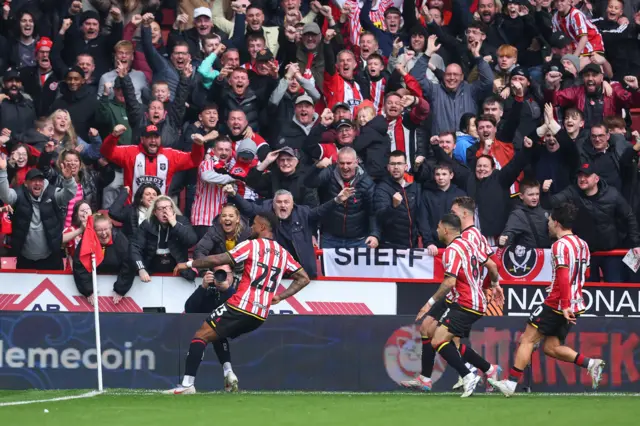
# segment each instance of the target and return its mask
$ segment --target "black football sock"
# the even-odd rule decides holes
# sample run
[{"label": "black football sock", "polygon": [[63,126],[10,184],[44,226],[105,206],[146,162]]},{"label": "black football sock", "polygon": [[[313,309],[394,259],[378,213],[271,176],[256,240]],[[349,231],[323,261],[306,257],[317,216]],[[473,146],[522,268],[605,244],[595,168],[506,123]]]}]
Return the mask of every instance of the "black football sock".
[{"label": "black football sock", "polygon": [[466,376],[471,373],[467,367],[466,367],[464,362],[454,343],[450,341],[442,343],[438,348],[436,352],[438,353],[446,360],[448,364],[458,372],[460,376],[464,378]]},{"label": "black football sock", "polygon": [[204,352],[207,344],[204,340],[198,338],[194,338],[191,342],[185,365],[185,376],[183,380],[183,386],[189,386],[194,384],[195,377],[200,364],[204,356]]},{"label": "black football sock", "polygon": [[484,374],[491,368],[491,364],[489,363],[476,352],[472,348],[468,347],[464,344],[461,344],[459,350],[460,353],[463,359],[467,362],[481,370]]},{"label": "black football sock", "polygon": [[231,362],[230,350],[228,341],[225,337],[224,339],[220,339],[213,342],[213,347],[219,361],[221,365],[228,362]]},{"label": "black football sock", "polygon": [[431,342],[431,338],[426,337],[422,337],[422,354],[421,363],[422,367],[421,371],[421,375],[427,378],[431,378],[433,370],[435,359],[435,350],[432,346]]}]

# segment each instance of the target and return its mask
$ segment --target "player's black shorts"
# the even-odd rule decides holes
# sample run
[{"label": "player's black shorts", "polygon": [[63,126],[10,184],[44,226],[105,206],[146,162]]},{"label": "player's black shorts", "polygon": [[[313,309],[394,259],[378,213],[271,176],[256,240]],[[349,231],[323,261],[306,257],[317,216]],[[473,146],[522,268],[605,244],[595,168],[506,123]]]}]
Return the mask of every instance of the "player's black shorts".
[{"label": "player's black shorts", "polygon": [[446,298],[443,298],[434,304],[426,315],[431,317],[439,321],[442,316],[446,310],[450,305],[450,304],[446,302]]},{"label": "player's black shorts", "polygon": [[[531,314],[528,323],[537,329],[543,336],[553,336],[558,337],[561,343],[563,343],[573,325],[567,321],[562,312],[553,309],[547,305],[543,304],[536,308]],[[576,313],[575,315],[577,319],[580,315]]]},{"label": "player's black shorts", "polygon": [[225,303],[217,308],[209,315],[205,321],[212,327],[221,338],[235,338],[243,334],[249,333],[262,325],[264,320],[241,311],[232,307]]},{"label": "player's black shorts", "polygon": [[464,338],[468,337],[474,323],[484,316],[483,315],[469,310],[467,310],[456,303],[447,304],[447,308],[439,320],[440,324],[446,327],[450,333],[457,337]]}]

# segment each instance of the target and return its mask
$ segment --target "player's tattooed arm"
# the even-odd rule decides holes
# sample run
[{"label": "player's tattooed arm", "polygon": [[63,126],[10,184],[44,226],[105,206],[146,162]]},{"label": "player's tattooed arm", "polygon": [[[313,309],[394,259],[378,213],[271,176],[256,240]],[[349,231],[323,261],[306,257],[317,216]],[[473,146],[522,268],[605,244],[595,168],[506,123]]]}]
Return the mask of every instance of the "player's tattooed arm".
[{"label": "player's tattooed arm", "polygon": [[421,318],[429,312],[430,308],[434,305],[436,301],[443,299],[454,287],[456,283],[456,278],[451,276],[445,276],[445,278],[441,285],[436,292],[423,307],[418,314],[416,321]]},{"label": "player's tattooed arm", "polygon": [[272,304],[276,304],[283,300],[296,294],[310,283],[310,279],[306,272],[301,268],[292,274],[291,277],[293,281],[289,287],[285,291],[278,295],[275,295],[272,300]]},{"label": "player's tattooed arm", "polygon": [[231,257],[228,253],[219,254],[191,261],[184,263],[180,263],[175,267],[174,271],[174,275],[178,275],[180,271],[189,269],[193,268],[200,269],[210,269],[218,266],[225,265],[232,265],[233,261]]}]

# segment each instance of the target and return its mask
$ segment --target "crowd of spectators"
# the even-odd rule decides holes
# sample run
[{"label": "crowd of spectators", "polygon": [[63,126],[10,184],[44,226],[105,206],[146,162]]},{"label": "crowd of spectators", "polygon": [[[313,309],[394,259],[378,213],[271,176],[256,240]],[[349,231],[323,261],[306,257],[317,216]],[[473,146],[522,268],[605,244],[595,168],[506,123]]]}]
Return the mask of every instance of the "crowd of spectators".
[{"label": "crowd of spectators", "polygon": [[[580,208],[575,232],[595,251],[627,248],[640,256],[639,133],[631,131],[632,109],[640,106],[637,72],[640,68],[640,0],[505,0],[279,0],[179,0],[14,0],[5,2],[0,23],[0,196],[6,247],[22,269],[72,269],[80,292],[92,300],[91,287],[78,255],[88,216],[95,215],[94,226],[107,256],[101,271],[117,273],[116,300],[127,292],[136,276],[148,282],[154,274],[169,272],[180,262],[229,250],[249,237],[249,222],[263,209],[273,210],[281,220],[275,236],[314,277],[317,273],[315,248],[363,247],[400,249],[422,247],[435,255],[441,246],[435,228],[456,197],[468,195],[476,201],[475,225],[497,246],[551,247],[546,227],[549,208],[570,200]],[[637,280],[617,257],[593,257],[591,278],[612,281]],[[186,271],[182,277],[193,281],[196,272]]]}]

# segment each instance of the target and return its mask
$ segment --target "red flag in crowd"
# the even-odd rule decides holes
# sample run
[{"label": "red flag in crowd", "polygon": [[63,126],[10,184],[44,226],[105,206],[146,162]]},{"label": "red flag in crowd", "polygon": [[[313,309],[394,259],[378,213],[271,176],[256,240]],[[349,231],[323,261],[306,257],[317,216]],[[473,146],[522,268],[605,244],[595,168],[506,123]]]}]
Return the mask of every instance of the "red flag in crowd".
[{"label": "red flag in crowd", "polygon": [[101,244],[94,229],[94,220],[93,216],[89,216],[83,236],[82,243],[79,255],[79,259],[86,269],[90,272],[92,271],[91,255],[95,253],[96,263],[96,267],[101,264],[104,258],[104,255]]}]

